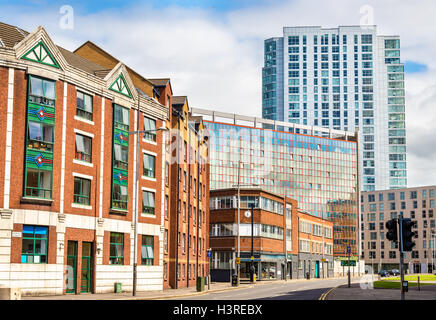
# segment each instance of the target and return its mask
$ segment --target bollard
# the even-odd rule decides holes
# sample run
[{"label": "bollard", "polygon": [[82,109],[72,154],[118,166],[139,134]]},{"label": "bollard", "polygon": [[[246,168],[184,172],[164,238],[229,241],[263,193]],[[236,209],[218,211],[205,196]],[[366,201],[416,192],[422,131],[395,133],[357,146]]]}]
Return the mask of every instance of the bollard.
[{"label": "bollard", "polygon": [[418,275],[417,280],[418,278],[418,289],[420,292],[420,278]]}]

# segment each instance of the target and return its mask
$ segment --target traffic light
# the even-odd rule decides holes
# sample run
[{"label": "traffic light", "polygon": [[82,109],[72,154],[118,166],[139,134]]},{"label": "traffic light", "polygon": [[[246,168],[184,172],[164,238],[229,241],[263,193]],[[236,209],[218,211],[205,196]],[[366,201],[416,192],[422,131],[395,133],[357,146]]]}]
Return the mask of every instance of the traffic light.
[{"label": "traffic light", "polygon": [[397,221],[396,219],[392,219],[386,222],[386,227],[388,230],[387,234],[386,232],[386,237],[388,240],[396,242],[398,240],[397,233]]},{"label": "traffic light", "polygon": [[416,233],[411,230],[415,222],[408,218],[402,220],[402,231],[401,229],[402,235],[402,243],[403,251],[412,251],[416,244],[412,240],[414,237]]}]

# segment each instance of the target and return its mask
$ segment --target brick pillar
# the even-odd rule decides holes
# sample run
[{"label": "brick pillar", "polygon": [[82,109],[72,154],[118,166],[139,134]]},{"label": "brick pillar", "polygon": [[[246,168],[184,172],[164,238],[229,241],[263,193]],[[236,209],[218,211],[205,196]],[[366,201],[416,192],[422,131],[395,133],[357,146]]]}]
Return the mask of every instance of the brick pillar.
[{"label": "brick pillar", "polygon": [[61,265],[65,264],[64,263],[64,259],[66,247],[65,239],[66,223],[65,224],[66,215],[64,214],[59,213],[58,215],[58,219],[56,227],[57,238],[56,249],[57,254],[56,255],[56,264]]},{"label": "brick pillar", "polygon": [[65,241],[66,223],[66,215],[62,213],[58,213],[58,217],[56,227],[56,258],[57,270],[61,279],[61,287],[56,290],[58,294],[64,294],[66,290],[66,275],[67,271],[65,261],[65,253],[67,249],[66,247],[67,245]]},{"label": "brick pillar", "polygon": [[97,218],[96,235],[96,265],[103,265],[103,257],[104,237],[104,219],[102,218]]},{"label": "brick pillar", "polygon": [[95,261],[95,278],[94,276],[95,282],[95,293],[100,293],[99,286],[98,288],[99,282],[99,267],[103,265],[103,259],[104,237],[104,219],[102,218],[96,218],[96,240]]}]

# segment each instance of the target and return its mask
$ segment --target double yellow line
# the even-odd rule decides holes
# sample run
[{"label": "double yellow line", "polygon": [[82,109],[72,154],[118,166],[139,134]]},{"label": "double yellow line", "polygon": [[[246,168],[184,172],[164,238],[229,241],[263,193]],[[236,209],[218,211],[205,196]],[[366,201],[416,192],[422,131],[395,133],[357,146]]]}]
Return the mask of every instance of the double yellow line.
[{"label": "double yellow line", "polygon": [[325,300],[328,295],[329,294],[338,287],[334,287],[330,289],[322,294],[318,300]]}]

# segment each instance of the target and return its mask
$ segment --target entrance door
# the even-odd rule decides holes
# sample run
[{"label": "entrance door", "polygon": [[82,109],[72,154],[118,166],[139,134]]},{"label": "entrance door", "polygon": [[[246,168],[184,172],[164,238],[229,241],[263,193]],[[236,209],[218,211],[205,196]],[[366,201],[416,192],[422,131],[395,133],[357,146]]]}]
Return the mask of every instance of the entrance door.
[{"label": "entrance door", "polygon": [[77,267],[77,241],[68,241],[67,248],[67,261],[66,280],[65,278],[66,284],[66,293],[76,293]]},{"label": "entrance door", "polygon": [[91,292],[92,286],[92,260],[93,262],[92,255],[92,243],[90,242],[83,242],[82,245],[82,256],[81,279],[81,292],[85,293],[90,292]]}]

